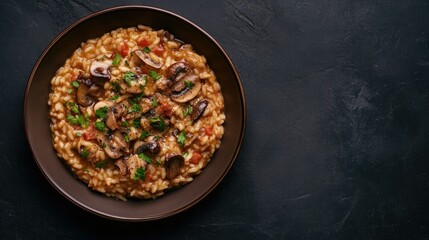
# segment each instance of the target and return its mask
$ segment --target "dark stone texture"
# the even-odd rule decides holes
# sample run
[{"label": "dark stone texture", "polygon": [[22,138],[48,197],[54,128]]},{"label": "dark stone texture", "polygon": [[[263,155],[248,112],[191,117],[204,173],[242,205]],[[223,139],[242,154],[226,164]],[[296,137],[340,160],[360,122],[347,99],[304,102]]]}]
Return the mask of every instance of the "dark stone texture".
[{"label": "dark stone texture", "polygon": [[[2,117],[0,140],[0,176],[2,192],[0,196],[0,239],[89,239],[99,236],[127,236],[131,238],[193,239],[429,239],[429,1],[361,1],[345,0],[316,1],[298,0],[276,1],[264,0],[210,1],[112,1],[54,0],[0,2],[1,61],[0,102]],[[246,136],[239,157],[228,175],[215,191],[195,207],[174,217],[150,223],[124,223],[103,219],[78,208],[55,191],[39,171],[26,144],[22,121],[22,108],[26,81],[36,60],[51,40],[70,24],[89,13],[121,4],[146,4],[175,12],[198,24],[216,39],[230,55],[240,72],[247,97],[248,117]]]}]

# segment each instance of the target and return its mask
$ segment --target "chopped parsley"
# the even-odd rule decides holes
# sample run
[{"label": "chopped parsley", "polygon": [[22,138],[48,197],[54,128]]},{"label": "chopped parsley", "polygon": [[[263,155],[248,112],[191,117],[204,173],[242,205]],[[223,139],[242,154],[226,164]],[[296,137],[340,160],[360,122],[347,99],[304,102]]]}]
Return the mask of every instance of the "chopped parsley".
[{"label": "chopped parsley", "polygon": [[129,125],[130,124],[126,121],[122,121],[121,124],[122,127],[128,127]]},{"label": "chopped parsley", "polygon": [[70,110],[74,113],[77,114],[79,113],[79,110],[77,104],[76,104],[73,102],[69,102],[68,105],[70,106]]},{"label": "chopped parsley", "polygon": [[125,61],[125,65],[128,67],[130,67],[129,63],[126,59]]},{"label": "chopped parsley", "polygon": [[82,134],[81,132],[76,132],[76,136],[80,137]]},{"label": "chopped parsley", "polygon": [[177,138],[177,141],[180,145],[181,146],[183,147],[185,143],[186,137],[184,129],[183,131],[181,131]]},{"label": "chopped parsley", "polygon": [[133,72],[129,71],[124,74],[124,78],[123,78],[126,83],[130,86],[131,85],[131,81],[136,79],[136,75]]},{"label": "chopped parsley", "polygon": [[138,154],[138,157],[145,161],[146,162],[150,164],[152,163],[152,159],[144,154],[145,153],[142,153]]},{"label": "chopped parsley", "polygon": [[94,122],[94,126],[95,126],[97,130],[104,132],[106,129],[105,123],[103,122]]},{"label": "chopped parsley", "polygon": [[128,135],[124,135],[124,138],[126,142],[130,142],[130,136]]},{"label": "chopped parsley", "polygon": [[112,65],[116,67],[119,66],[119,63],[121,59],[121,55],[117,53],[115,56],[114,60],[112,61]]},{"label": "chopped parsley", "polygon": [[79,86],[79,82],[75,80],[76,81],[72,81],[72,83],[71,83],[73,87],[78,88]]},{"label": "chopped parsley", "polygon": [[119,95],[115,95],[110,98],[108,99],[113,100],[117,100],[119,97]]},{"label": "chopped parsley", "polygon": [[160,117],[159,116],[155,118],[150,118],[150,125],[155,128],[161,131],[165,130],[166,126],[166,124],[164,120]]},{"label": "chopped parsley", "polygon": [[140,180],[138,179],[145,180],[146,169],[142,167],[139,167],[136,171],[133,178],[135,180]]},{"label": "chopped parsley", "polygon": [[67,92],[68,93],[70,94],[73,93],[73,89],[68,89]]},{"label": "chopped parsley", "polygon": [[110,161],[109,159],[101,161],[100,161],[96,163],[95,167],[98,168],[103,168],[107,166]]},{"label": "chopped parsley", "polygon": [[139,93],[141,94],[135,94],[134,93],[133,98],[135,101],[136,102],[138,103],[141,102],[142,97],[143,99],[144,93]]},{"label": "chopped parsley", "polygon": [[135,103],[136,102],[130,101],[131,105],[132,106],[128,109],[128,113],[137,112],[141,112],[141,107],[140,105]]},{"label": "chopped parsley", "polygon": [[193,110],[192,106],[190,105],[186,105],[185,109],[183,113],[183,117],[185,117],[192,114]]},{"label": "chopped parsley", "polygon": [[157,159],[156,162],[158,166],[162,165],[159,159]]},{"label": "chopped parsley", "polygon": [[187,152],[182,155],[185,159],[189,154],[188,152]]},{"label": "chopped parsley", "polygon": [[89,154],[86,148],[85,147],[81,149],[83,150],[80,151],[80,155],[84,158],[87,158]]},{"label": "chopped parsley", "polygon": [[140,127],[141,117],[139,117],[133,120],[133,126],[136,126],[134,127],[139,128]]},{"label": "chopped parsley", "polygon": [[151,52],[150,48],[147,46],[141,50],[145,51],[143,52],[150,53]]},{"label": "chopped parsley", "polygon": [[157,99],[155,96],[152,100],[152,107],[156,108],[158,105]]},{"label": "chopped parsley", "polygon": [[194,85],[195,84],[191,81],[189,81],[185,80],[184,83],[188,88],[192,88]]},{"label": "chopped parsley", "polygon": [[149,71],[149,76],[155,80],[156,82],[160,77],[161,79],[161,75],[160,75],[156,72],[152,70]]},{"label": "chopped parsley", "polygon": [[116,90],[115,91],[119,92],[120,90],[120,86],[118,82],[114,81],[112,82],[111,83],[112,87]]},{"label": "chopped parsley", "polygon": [[66,118],[69,123],[72,124],[77,125],[81,125],[81,127],[87,127],[89,124],[89,119],[87,115],[84,117],[81,115],[79,115],[73,116],[69,114]]},{"label": "chopped parsley", "polygon": [[102,107],[97,110],[96,109],[95,115],[98,117],[96,118],[104,119],[106,117],[108,110],[107,106],[103,106],[105,107]]},{"label": "chopped parsley", "polygon": [[142,132],[139,138],[140,140],[144,140],[145,138],[149,136],[149,133],[145,131],[142,131]]}]

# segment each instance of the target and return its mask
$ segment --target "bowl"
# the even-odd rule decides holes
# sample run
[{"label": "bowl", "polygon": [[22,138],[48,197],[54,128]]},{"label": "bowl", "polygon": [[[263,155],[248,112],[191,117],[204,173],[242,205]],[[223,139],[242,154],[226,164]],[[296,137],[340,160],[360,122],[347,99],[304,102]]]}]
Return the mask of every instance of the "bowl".
[{"label": "bowl", "polygon": [[[56,37],[43,52],[35,64],[27,83],[24,104],[24,122],[27,139],[35,160],[38,166],[50,184],[69,200],[78,206],[94,214],[113,219],[127,221],[148,221],[164,218],[181,212],[195,205],[211,192],[221,181],[230,169],[237,156],[244,136],[246,119],[245,96],[239,75],[232,61],[218,43],[207,33],[195,24],[179,15],[158,8],[143,6],[120,6],[94,13],[79,20],[67,28]],[[136,200],[122,201],[107,197],[92,190],[72,174],[62,160],[58,158],[52,144],[48,115],[49,108],[47,102],[50,89],[50,81],[56,72],[79,46],[88,39],[98,37],[105,33],[120,27],[131,27],[139,24],[147,25],[155,29],[163,29],[167,30],[183,41],[192,44],[196,52],[205,56],[209,65],[216,75],[224,96],[226,120],[224,124],[225,131],[220,148],[216,152],[202,173],[191,182],[154,200]]]}]

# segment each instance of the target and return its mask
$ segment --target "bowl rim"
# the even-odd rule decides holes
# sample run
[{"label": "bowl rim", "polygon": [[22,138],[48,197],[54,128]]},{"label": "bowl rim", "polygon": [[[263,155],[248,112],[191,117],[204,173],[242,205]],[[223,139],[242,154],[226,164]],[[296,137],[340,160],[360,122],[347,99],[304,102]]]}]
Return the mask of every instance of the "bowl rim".
[{"label": "bowl rim", "polygon": [[[53,187],[62,195],[71,202],[78,207],[96,215],[113,220],[135,222],[159,220],[182,212],[192,207],[202,200],[217,187],[229,171],[237,157],[243,141],[246,127],[247,113],[245,93],[240,76],[235,65],[227,53],[213,37],[193,22],[182,16],[165,9],[144,5],[123,5],[108,8],[85,15],[71,24],[59,33],[47,46],[40,55],[33,67],[27,81],[23,105],[23,122],[27,144],[30,148],[33,159],[44,176]],[[238,85],[243,108],[241,109],[242,113],[241,126],[239,139],[234,151],[233,157],[229,162],[226,168],[212,185],[207,188],[204,193],[183,206],[166,213],[162,213],[146,217],[127,217],[119,216],[98,210],[86,205],[63,189],[58,183],[47,174],[34,153],[29,137],[29,132],[27,120],[28,102],[28,96],[35,75],[38,69],[40,64],[52,47],[72,29],[83,22],[100,15],[115,11],[129,10],[130,9],[137,9],[157,11],[180,19],[195,28],[203,34],[210,40],[226,59],[234,73]]]}]

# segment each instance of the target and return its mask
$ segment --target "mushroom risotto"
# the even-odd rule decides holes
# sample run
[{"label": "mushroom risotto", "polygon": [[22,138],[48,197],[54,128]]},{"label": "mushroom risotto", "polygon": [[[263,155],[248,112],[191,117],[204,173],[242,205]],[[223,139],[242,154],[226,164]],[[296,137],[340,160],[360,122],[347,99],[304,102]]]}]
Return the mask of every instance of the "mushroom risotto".
[{"label": "mushroom risotto", "polygon": [[117,29],[98,38],[89,40],[80,46],[56,73],[51,82],[51,92],[49,96],[50,116],[53,145],[59,155],[79,179],[86,183],[89,187],[106,195],[124,200],[128,197],[145,198],[155,198],[163,194],[165,190],[180,186],[193,180],[194,176],[200,173],[220,144],[224,132],[223,123],[225,119],[223,98],[220,87],[213,72],[208,66],[204,57],[195,53],[191,45],[184,43],[165,30],[155,31],[148,27],[140,25],[132,28]]}]

